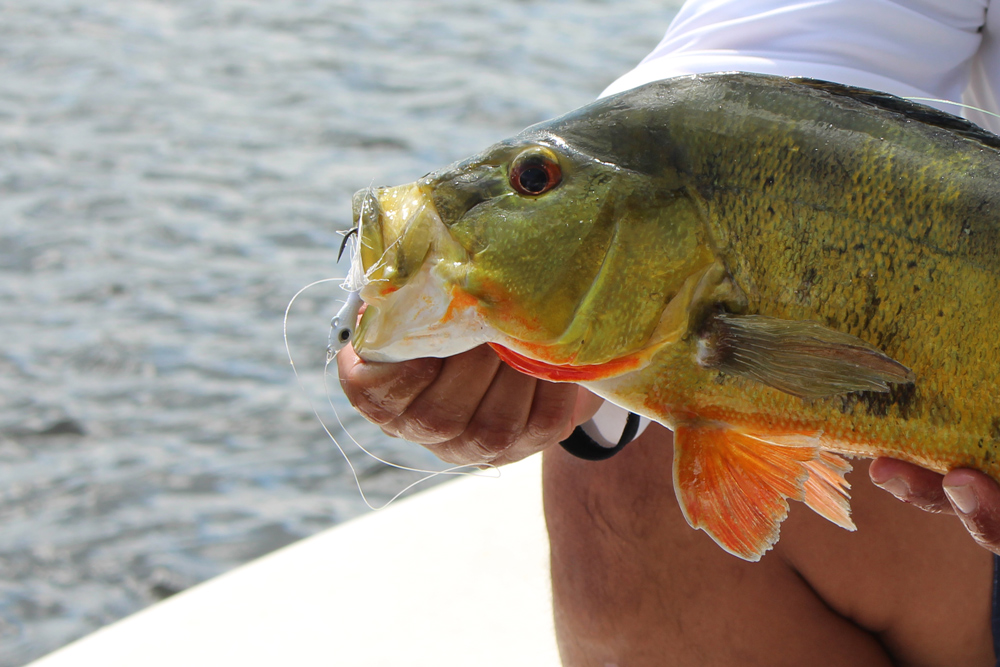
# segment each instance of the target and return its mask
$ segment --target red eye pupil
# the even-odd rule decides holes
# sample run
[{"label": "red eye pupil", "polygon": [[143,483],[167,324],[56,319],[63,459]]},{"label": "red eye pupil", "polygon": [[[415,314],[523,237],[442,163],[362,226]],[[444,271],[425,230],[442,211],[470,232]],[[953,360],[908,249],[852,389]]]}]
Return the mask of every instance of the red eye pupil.
[{"label": "red eye pupil", "polygon": [[536,154],[523,155],[515,161],[511,169],[510,182],[514,190],[523,195],[531,195],[536,196],[547,192],[555,187],[560,183],[562,174],[558,163],[545,156]]}]

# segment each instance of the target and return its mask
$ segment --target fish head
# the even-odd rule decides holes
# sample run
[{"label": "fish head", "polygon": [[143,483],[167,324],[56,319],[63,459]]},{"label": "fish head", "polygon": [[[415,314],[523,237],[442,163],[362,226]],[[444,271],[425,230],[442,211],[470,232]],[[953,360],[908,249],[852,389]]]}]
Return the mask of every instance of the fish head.
[{"label": "fish head", "polygon": [[486,342],[496,343],[547,363],[562,365],[597,365],[642,349],[660,325],[664,310],[688,279],[709,261],[703,231],[703,211],[670,158],[653,159],[641,133],[617,134],[606,129],[629,119],[603,113],[599,102],[597,110],[585,110],[531,128],[472,157],[407,185],[359,192],[354,197],[354,215],[359,224],[358,273],[364,276],[361,295],[367,307],[354,339],[355,351],[368,360],[397,361],[423,356],[449,356]]}]

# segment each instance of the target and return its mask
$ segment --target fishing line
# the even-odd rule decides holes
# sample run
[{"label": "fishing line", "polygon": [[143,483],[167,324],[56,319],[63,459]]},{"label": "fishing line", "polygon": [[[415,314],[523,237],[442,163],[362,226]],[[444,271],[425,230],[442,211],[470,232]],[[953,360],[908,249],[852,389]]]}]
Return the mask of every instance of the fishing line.
[{"label": "fishing line", "polygon": [[[313,401],[297,368],[291,349],[287,328],[291,308],[299,296],[309,289],[317,285],[342,280],[338,278],[327,278],[312,282],[298,290],[288,303],[285,310],[283,321],[283,338],[287,355],[300,389],[306,397],[310,408],[323,430],[339,451],[348,465],[362,500],[372,510],[384,509],[409,490],[422,483],[441,475],[454,475],[496,478],[500,476],[499,468],[491,464],[468,464],[454,466],[441,470],[431,470],[401,465],[378,456],[360,444],[346,428],[333,402],[329,382],[329,367],[339,353],[339,350],[327,356],[323,371],[323,382],[326,399],[343,433],[365,454],[376,461],[393,468],[425,475],[402,489],[381,505],[373,505],[369,500],[361,484],[357,470],[343,447],[326,424]],[[355,245],[354,252],[358,252]],[[488,474],[493,471],[497,474]]]},{"label": "fishing line", "polygon": [[905,99],[912,101],[937,103],[953,105],[961,108],[975,111],[1000,119],[1000,114],[996,113],[971,105],[966,104],[943,99],[920,97],[906,97]]}]

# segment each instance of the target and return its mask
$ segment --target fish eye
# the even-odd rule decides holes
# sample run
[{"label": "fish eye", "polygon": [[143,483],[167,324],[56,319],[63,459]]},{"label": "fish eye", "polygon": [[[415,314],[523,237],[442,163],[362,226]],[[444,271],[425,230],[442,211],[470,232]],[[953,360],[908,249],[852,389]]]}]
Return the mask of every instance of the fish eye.
[{"label": "fish eye", "polygon": [[510,186],[519,194],[531,196],[537,196],[545,193],[556,187],[561,182],[562,174],[560,166],[556,158],[550,151],[543,149],[530,149],[517,156],[511,164],[509,175]]}]

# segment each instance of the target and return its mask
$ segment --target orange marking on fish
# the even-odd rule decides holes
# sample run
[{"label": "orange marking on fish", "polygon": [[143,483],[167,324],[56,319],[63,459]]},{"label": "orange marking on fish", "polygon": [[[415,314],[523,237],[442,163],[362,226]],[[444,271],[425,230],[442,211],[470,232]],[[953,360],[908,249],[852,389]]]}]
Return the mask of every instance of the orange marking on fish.
[{"label": "orange marking on fish", "polygon": [[476,305],[478,301],[475,297],[462,290],[456,289],[452,289],[452,298],[444,315],[441,320],[442,323],[450,322],[455,316],[457,310],[463,310]]},{"label": "orange marking on fish", "polygon": [[579,366],[552,364],[527,357],[495,343],[488,343],[503,361],[516,370],[540,379],[561,382],[576,382],[597,380],[619,375],[637,368],[643,360],[638,356],[625,357],[600,364]]}]

